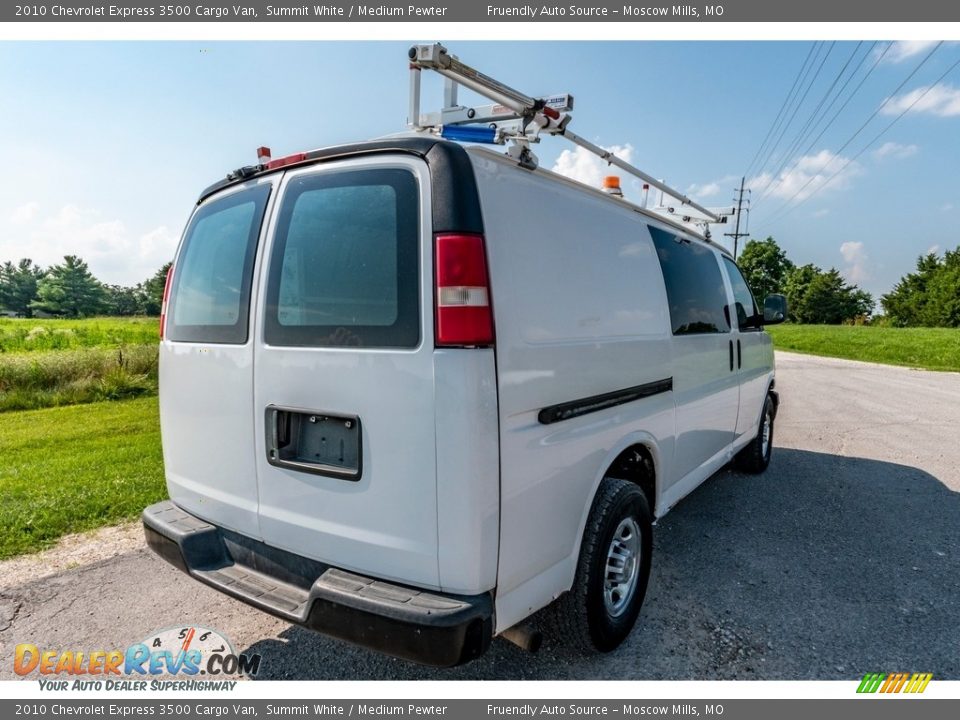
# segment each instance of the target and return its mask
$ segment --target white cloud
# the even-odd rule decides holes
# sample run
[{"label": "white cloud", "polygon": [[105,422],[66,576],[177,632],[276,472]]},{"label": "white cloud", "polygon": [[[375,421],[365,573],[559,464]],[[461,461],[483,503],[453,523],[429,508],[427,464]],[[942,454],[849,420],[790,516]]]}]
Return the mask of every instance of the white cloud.
[{"label": "white cloud", "polygon": [[16,225],[22,225],[31,221],[36,215],[40,207],[39,203],[35,201],[30,201],[14,209],[9,218],[10,222]]},{"label": "white cloud", "polygon": [[[583,148],[578,147],[573,150],[563,150],[552,168],[554,172],[599,189],[605,176],[618,174],[622,177],[624,173],[613,166],[608,165],[597,156]],[[633,146],[629,144],[608,146],[604,148],[626,162],[631,163],[634,151]],[[626,191],[626,183],[621,183],[622,188]]]},{"label": "white cloud", "polygon": [[861,284],[870,277],[867,268],[868,255],[865,250],[863,242],[857,241],[848,241],[840,245],[840,252],[847,264],[844,269],[843,273],[848,280],[855,284]]},{"label": "white cloud", "polygon": [[926,253],[927,255],[932,254],[938,254],[940,250],[940,245],[938,244],[934,244],[928,248]]},{"label": "white cloud", "polygon": [[[837,190],[849,187],[852,179],[862,173],[862,169],[857,162],[849,162],[847,157],[835,154],[826,149],[818,153],[801,157],[774,179],[770,173],[764,173],[750,180],[748,184],[755,192],[768,193],[770,196],[783,199],[792,199],[803,200],[825,187]],[[839,173],[833,178],[834,173]]]},{"label": "white cloud", "polygon": [[942,212],[948,212],[954,209],[955,205],[951,202],[948,202],[943,204],[940,208]]},{"label": "white cloud", "polygon": [[712,182],[701,185],[697,184],[690,185],[687,189],[687,194],[692,197],[706,198],[711,197],[719,193],[721,188],[720,184],[716,182]]},{"label": "white cloud", "polygon": [[918,145],[912,144],[905,145],[890,141],[885,143],[874,151],[873,154],[877,159],[881,159],[889,157],[897,159],[904,159],[915,155],[919,149]]},{"label": "white cloud", "polygon": [[701,184],[693,183],[686,190],[686,194],[693,199],[703,199],[715,196],[721,193],[726,189],[731,198],[735,191],[734,186],[739,184],[740,176],[727,175],[716,180]]},{"label": "white cloud", "polygon": [[120,219],[103,219],[97,211],[72,204],[67,204],[51,215],[42,216],[36,211],[22,222],[17,232],[0,234],[0,261],[29,257],[42,267],[60,263],[66,254],[76,255],[87,261],[92,271],[101,281],[111,284],[132,285],[149,277],[164,263],[172,259],[178,239],[177,234],[162,226],[141,234],[130,231]]},{"label": "white cloud", "polygon": [[937,41],[899,41],[893,43],[884,56],[884,62],[899,63],[923,53],[927,52],[937,44]]},{"label": "white cloud", "polygon": [[830,210],[825,208],[823,209],[819,209],[813,212],[813,217],[818,218],[824,217],[829,214]]},{"label": "white cloud", "polygon": [[888,98],[881,108],[881,113],[887,115],[897,115],[912,107],[911,112],[924,112],[943,117],[951,117],[960,115],[960,90],[946,83],[939,83],[932,86],[921,86],[906,93]]}]

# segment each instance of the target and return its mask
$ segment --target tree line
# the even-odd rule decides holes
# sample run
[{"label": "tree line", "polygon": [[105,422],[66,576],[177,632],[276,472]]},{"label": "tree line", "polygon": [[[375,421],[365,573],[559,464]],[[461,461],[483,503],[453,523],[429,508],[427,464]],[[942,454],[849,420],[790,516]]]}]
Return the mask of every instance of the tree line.
[{"label": "tree line", "polygon": [[27,257],[15,263],[9,261],[0,266],[0,309],[22,317],[32,317],[38,313],[61,317],[75,318],[102,315],[124,316],[141,315],[158,316],[160,312],[166,275],[170,263],[165,264],[150,277],[132,287],[102,283],[92,274],[86,262],[74,255],[66,255],[62,263],[43,269]]},{"label": "tree line", "polygon": [[[67,255],[61,263],[44,270],[27,258],[0,265],[0,309],[24,317],[32,317],[37,312],[60,317],[159,315],[166,275],[170,263],[165,264],[150,277],[132,287],[104,284],[91,273],[86,262],[77,256]],[[869,321],[876,304],[871,294],[846,281],[835,267],[825,270],[813,264],[795,265],[772,237],[748,242],[738,258],[738,263],[758,302],[773,292],[787,296],[790,321],[811,324],[835,324]],[[884,313],[883,322],[896,326],[960,327],[960,251],[960,247],[941,256],[931,253],[918,258],[916,271],[905,275],[891,291],[880,298]]]},{"label": "tree line", "polygon": [[906,274],[890,293],[881,296],[880,300],[884,313],[881,317],[872,317],[876,304],[871,294],[844,280],[837,268],[825,270],[813,264],[796,266],[771,236],[763,240],[752,240],[747,243],[737,260],[756,298],[760,301],[769,294],[780,293],[787,297],[790,321],[811,324],[834,324],[878,321],[895,326],[960,327],[960,248],[946,252],[942,258],[933,253],[917,258],[917,272]]}]

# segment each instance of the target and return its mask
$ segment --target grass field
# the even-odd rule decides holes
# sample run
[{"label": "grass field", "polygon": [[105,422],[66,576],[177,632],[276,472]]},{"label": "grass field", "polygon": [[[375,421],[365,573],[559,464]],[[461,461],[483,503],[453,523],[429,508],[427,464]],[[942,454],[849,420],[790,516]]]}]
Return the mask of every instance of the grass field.
[{"label": "grass field", "polygon": [[135,518],[144,507],[165,497],[159,427],[157,398],[150,398],[2,414],[0,420],[0,559],[49,547],[61,536]]},{"label": "grass field", "polygon": [[798,325],[785,324],[768,328],[777,349],[834,357],[936,370],[960,371],[960,329],[938,328],[904,328],[856,326]]},{"label": "grass field", "polygon": [[103,347],[113,348],[127,345],[156,344],[158,340],[158,319],[149,317],[129,317],[125,318],[92,318],[76,320],[0,318],[0,354],[60,350],[70,350],[78,348]]},{"label": "grass field", "polygon": [[73,350],[6,354],[0,355],[0,413],[16,410],[26,410],[120,399],[156,394],[158,370],[158,345],[136,345],[119,348],[79,348]]},{"label": "grass field", "polygon": [[18,319],[0,318],[0,412],[62,406],[155,394],[157,387],[157,318],[98,318],[79,320]]}]

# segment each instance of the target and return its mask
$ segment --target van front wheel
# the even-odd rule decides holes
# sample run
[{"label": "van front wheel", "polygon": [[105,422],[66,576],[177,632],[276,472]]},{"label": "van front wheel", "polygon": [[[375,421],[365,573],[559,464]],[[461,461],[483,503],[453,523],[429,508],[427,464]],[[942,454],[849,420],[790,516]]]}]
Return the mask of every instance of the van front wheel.
[{"label": "van front wheel", "polygon": [[646,592],[651,564],[652,536],[652,516],[645,494],[636,484],[623,479],[603,478],[588,516],[573,587],[552,606],[553,624],[563,640],[586,650],[608,652],[619,646],[633,629]]},{"label": "van front wheel", "polygon": [[736,464],[739,469],[750,474],[758,474],[764,472],[769,465],[772,453],[775,413],[775,407],[772,399],[768,394],[766,398],[760,420],[756,437],[737,454]]}]

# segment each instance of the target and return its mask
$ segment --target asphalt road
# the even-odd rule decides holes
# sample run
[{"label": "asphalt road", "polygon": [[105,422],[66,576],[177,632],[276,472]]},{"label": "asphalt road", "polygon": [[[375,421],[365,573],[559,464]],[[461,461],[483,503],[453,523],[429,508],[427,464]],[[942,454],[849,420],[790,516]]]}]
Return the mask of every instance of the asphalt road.
[{"label": "asphalt road", "polygon": [[778,353],[778,386],[782,399],[772,464],[764,475],[753,477],[723,470],[675,508],[655,529],[655,557],[648,595],[635,632],[621,648],[607,655],[583,657],[560,647],[549,635],[541,653],[532,656],[499,639],[485,657],[467,666],[444,671],[420,667],[355,648],[279,621],[213,591],[172,569],[135,540],[120,555],[0,589],[0,678],[10,678],[12,645],[25,641],[52,648],[96,649],[127,646],[159,628],[191,623],[215,627],[232,639],[236,648],[263,655],[260,679],[853,679],[867,672],[926,671],[938,678],[960,679],[960,376]]}]

